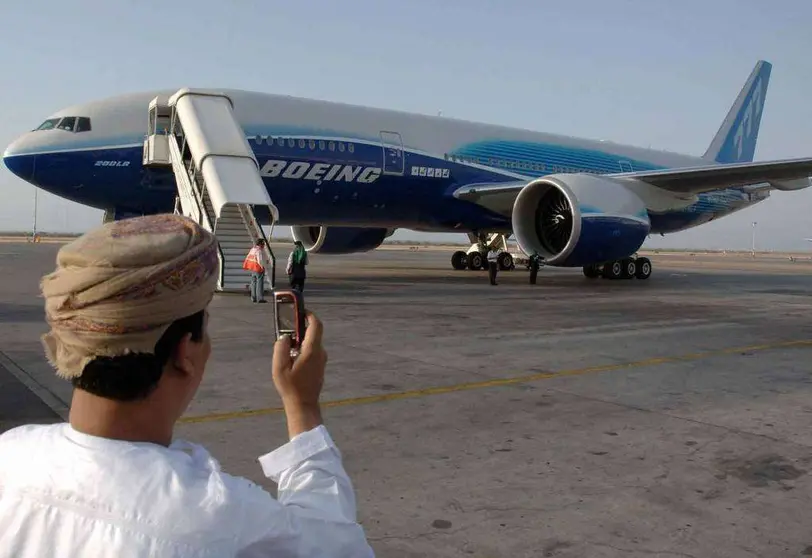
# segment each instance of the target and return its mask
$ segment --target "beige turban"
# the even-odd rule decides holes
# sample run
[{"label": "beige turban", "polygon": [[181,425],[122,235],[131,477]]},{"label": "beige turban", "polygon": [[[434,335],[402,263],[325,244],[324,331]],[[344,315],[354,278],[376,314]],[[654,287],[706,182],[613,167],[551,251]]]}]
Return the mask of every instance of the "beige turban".
[{"label": "beige turban", "polygon": [[188,218],[171,214],[161,214],[112,222],[89,232],[63,247],[57,255],[57,269],[43,278],[41,287],[45,300],[46,319],[51,329],[42,339],[48,359],[61,377],[70,378],[80,376],[86,364],[98,356],[116,356],[132,353],[153,353],[157,342],[172,322],[203,310],[213,297],[219,272],[218,247],[215,237]]}]

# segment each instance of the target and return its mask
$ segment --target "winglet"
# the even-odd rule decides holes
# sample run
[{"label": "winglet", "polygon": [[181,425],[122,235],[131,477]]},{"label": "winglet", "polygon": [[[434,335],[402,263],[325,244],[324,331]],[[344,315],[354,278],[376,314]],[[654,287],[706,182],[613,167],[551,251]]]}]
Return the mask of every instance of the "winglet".
[{"label": "winglet", "polygon": [[752,72],[703,157],[707,160],[723,164],[728,163],[752,162],[754,156],[766,94],[771,73],[772,65],[764,60],[758,62]]}]

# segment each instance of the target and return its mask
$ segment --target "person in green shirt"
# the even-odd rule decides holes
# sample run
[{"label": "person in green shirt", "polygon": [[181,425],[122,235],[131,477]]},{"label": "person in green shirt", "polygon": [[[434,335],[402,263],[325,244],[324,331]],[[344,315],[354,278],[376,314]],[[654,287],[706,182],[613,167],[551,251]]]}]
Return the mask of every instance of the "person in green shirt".
[{"label": "person in green shirt", "polygon": [[306,267],[308,263],[308,254],[301,241],[296,240],[294,244],[294,249],[290,254],[287,262],[287,266],[286,270],[289,277],[291,288],[298,290],[299,292],[303,292],[306,275]]}]

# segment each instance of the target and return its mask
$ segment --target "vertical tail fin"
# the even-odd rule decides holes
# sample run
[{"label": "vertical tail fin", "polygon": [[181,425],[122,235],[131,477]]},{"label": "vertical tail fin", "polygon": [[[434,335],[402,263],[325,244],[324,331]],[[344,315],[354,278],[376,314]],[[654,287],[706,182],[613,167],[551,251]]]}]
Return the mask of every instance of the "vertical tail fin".
[{"label": "vertical tail fin", "polygon": [[767,89],[771,73],[772,65],[765,61],[759,61],[756,65],[703,157],[707,160],[722,163],[752,162],[754,156]]}]

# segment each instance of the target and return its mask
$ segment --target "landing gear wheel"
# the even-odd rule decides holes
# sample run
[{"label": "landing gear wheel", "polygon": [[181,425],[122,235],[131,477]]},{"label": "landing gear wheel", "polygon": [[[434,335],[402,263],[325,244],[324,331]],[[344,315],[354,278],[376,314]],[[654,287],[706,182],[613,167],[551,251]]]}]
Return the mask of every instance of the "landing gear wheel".
[{"label": "landing gear wheel", "polygon": [[600,277],[600,271],[598,267],[594,265],[583,266],[583,274],[588,278],[592,279]]},{"label": "landing gear wheel", "polygon": [[458,270],[462,270],[466,269],[468,263],[468,259],[467,254],[463,251],[457,251],[453,253],[451,258],[451,262],[453,269]]},{"label": "landing gear wheel", "polygon": [[613,262],[608,262],[603,266],[602,273],[603,278],[615,280],[620,279],[623,275],[624,268],[621,261],[611,261]]},{"label": "landing gear wheel", "polygon": [[478,252],[474,252],[467,255],[467,265],[470,270],[478,270],[483,269],[483,265],[486,259]]},{"label": "landing gear wheel", "polygon": [[622,266],[622,272],[621,279],[633,279],[636,274],[637,266],[635,260],[630,258],[625,259],[621,260]]},{"label": "landing gear wheel", "polygon": [[504,271],[512,269],[514,267],[512,255],[508,253],[504,252],[499,255],[498,260],[498,265],[499,269]]},{"label": "landing gear wheel", "polygon": [[652,266],[650,261],[647,257],[637,258],[636,265],[636,271],[635,275],[637,279],[644,280],[648,279],[650,277],[652,270]]}]

